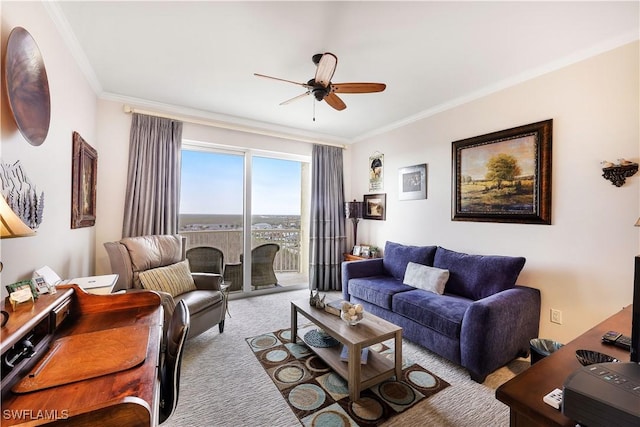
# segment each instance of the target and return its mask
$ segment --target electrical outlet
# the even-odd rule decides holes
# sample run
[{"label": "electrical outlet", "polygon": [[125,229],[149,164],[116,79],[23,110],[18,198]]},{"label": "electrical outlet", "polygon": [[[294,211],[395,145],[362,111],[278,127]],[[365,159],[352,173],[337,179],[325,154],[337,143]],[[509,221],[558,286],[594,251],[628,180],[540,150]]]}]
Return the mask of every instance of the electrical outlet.
[{"label": "electrical outlet", "polygon": [[550,311],[550,322],[558,324],[562,324],[562,313],[560,310],[551,308]]}]

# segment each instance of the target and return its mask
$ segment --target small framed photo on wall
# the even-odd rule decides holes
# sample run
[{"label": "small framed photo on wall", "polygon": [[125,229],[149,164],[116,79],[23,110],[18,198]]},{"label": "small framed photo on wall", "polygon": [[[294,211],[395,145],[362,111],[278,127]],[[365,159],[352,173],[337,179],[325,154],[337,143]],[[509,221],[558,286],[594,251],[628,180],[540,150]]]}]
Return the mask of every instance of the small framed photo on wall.
[{"label": "small framed photo on wall", "polygon": [[384,166],[384,154],[377,152],[369,157],[369,191],[379,191],[383,190]]},{"label": "small framed photo on wall", "polygon": [[399,200],[406,200],[427,199],[427,194],[426,188],[427,184],[427,180],[426,176],[427,166],[426,164],[420,164],[418,165],[410,166],[399,169]]},{"label": "small framed photo on wall", "polygon": [[382,220],[386,220],[386,193],[382,193],[378,194],[369,194],[363,196],[364,200],[363,199],[364,206],[363,219]]},{"label": "small framed photo on wall", "polygon": [[71,228],[91,227],[95,225],[96,215],[96,194],[97,172],[97,162],[98,156],[97,151],[82,138],[79,133],[73,131],[72,176],[72,198],[71,221]]}]

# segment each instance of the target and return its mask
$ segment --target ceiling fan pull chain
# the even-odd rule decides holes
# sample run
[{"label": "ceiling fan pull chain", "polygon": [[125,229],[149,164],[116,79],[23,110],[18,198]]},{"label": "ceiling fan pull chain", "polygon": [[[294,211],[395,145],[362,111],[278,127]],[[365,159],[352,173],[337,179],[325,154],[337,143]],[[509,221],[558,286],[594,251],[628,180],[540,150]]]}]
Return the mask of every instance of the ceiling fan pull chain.
[{"label": "ceiling fan pull chain", "polygon": [[316,121],[315,114],[315,100],[312,99],[313,111],[313,119],[314,123]]}]

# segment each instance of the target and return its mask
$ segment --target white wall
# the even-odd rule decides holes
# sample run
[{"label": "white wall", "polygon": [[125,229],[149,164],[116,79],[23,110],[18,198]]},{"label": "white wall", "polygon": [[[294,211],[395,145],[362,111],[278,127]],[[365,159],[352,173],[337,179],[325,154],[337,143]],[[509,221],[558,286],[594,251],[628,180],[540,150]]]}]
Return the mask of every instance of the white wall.
[{"label": "white wall", "polygon": [[48,77],[51,102],[51,117],[48,135],[41,146],[31,146],[18,131],[7,100],[4,88],[4,73],[2,77],[1,118],[1,161],[7,163],[21,162],[31,182],[36,186],[38,193],[44,192],[44,205],[43,220],[34,237],[0,240],[0,258],[5,267],[0,276],[2,296],[6,295],[5,285],[31,277],[32,270],[47,264],[64,277],[76,277],[88,275],[93,272],[95,228],[71,229],[71,195],[72,131],[78,131],[88,143],[98,150],[99,158],[104,150],[98,145],[96,137],[96,97],[63,42],[57,30],[40,2],[2,2],[1,33],[2,59],[10,31],[17,26],[25,28],[34,38],[43,57]]},{"label": "white wall", "polygon": [[[378,150],[385,155],[384,190],[387,194],[387,221],[361,221],[358,229],[360,242],[383,247],[387,240],[416,245],[434,244],[469,253],[525,256],[528,260],[517,283],[539,288],[542,294],[541,336],[566,342],[632,302],[633,257],[640,252],[639,229],[632,226],[639,216],[640,173],[629,179],[623,187],[617,188],[601,177],[600,160],[615,160],[621,157],[639,161],[639,46],[636,42],[392,131],[355,144],[351,151],[352,182],[346,198],[360,200],[368,191],[368,157]],[[509,224],[451,221],[452,172],[452,141],[553,118],[552,201],[552,225]],[[426,200],[398,201],[398,168],[428,163],[428,196]],[[563,325],[552,324],[549,320],[550,307],[563,312]]]}]

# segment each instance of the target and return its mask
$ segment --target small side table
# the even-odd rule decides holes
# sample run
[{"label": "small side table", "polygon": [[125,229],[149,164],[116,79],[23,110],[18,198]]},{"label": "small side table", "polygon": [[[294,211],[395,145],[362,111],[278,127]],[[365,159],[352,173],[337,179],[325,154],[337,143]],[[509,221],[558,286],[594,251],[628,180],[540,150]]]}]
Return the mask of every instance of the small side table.
[{"label": "small side table", "polygon": [[362,260],[373,259],[368,257],[363,257],[355,255],[348,253],[344,253],[344,260],[347,261],[357,261]]}]

